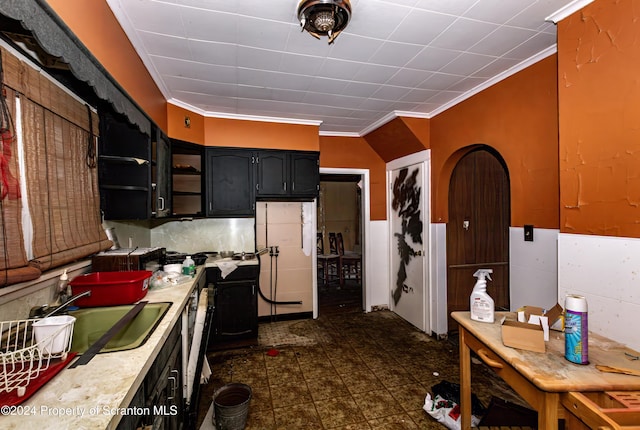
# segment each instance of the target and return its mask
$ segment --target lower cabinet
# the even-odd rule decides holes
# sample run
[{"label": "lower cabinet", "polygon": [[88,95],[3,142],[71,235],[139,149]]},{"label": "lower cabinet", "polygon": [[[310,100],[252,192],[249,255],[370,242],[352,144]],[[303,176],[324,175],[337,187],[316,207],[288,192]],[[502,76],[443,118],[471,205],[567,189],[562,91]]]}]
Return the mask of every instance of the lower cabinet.
[{"label": "lower cabinet", "polygon": [[212,329],[210,333],[209,346],[215,350],[216,345],[224,342],[256,338],[258,334],[258,311],[257,296],[259,265],[239,267],[223,279],[218,268],[207,268],[207,281],[210,286],[209,291],[215,307]]},{"label": "lower cabinet", "polygon": [[181,324],[179,320],[172,331],[129,406],[134,413],[123,416],[118,426],[118,430],[134,430],[148,426],[154,429],[164,429],[168,430],[181,429],[184,422],[184,406],[182,372],[182,359]]}]

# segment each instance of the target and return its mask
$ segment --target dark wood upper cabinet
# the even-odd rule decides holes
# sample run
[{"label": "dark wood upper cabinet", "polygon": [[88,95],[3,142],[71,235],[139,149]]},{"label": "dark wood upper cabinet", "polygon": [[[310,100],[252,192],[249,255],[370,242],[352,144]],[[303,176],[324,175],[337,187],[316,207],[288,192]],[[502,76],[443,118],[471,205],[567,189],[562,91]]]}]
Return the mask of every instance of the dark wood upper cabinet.
[{"label": "dark wood upper cabinet", "polygon": [[252,150],[227,148],[206,148],[207,166],[207,177],[206,181],[207,197],[207,216],[212,217],[235,216],[253,216],[255,212],[255,195],[254,166],[255,154]]},{"label": "dark wood upper cabinet", "polygon": [[257,152],[257,180],[256,197],[266,199],[276,199],[280,198],[291,199],[312,199],[317,196],[319,188],[319,156],[317,152],[263,150]]},{"label": "dark wood upper cabinet", "polygon": [[124,116],[105,110],[99,110],[100,124],[100,137],[98,147],[98,176],[101,207],[105,220],[147,219],[151,217],[151,179],[150,162],[151,156],[150,137],[128,122]]}]

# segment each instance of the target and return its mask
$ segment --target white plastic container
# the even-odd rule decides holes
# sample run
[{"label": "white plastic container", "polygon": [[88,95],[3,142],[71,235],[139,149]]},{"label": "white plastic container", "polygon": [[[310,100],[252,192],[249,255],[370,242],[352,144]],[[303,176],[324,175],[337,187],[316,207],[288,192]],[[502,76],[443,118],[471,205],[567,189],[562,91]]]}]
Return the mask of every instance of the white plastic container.
[{"label": "white plastic container", "polygon": [[182,274],[187,276],[194,277],[195,275],[195,263],[191,256],[187,256],[183,262],[182,265]]},{"label": "white plastic container", "polygon": [[70,347],[73,334],[73,329],[76,318],[68,315],[61,315],[44,318],[33,323],[34,334],[38,349],[41,354],[48,355],[60,354],[66,352]]},{"label": "white plastic container", "polygon": [[486,292],[486,277],[491,281],[490,273],[492,273],[492,269],[479,269],[473,274],[477,279],[477,281],[470,297],[470,316],[472,320],[489,323],[493,323],[494,321],[495,308],[494,301]]}]

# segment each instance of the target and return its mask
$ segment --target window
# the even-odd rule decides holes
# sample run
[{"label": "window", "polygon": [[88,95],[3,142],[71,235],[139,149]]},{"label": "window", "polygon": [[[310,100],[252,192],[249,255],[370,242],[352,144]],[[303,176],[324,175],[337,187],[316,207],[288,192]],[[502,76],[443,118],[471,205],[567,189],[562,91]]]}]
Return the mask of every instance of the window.
[{"label": "window", "polygon": [[[98,114],[30,66],[5,49],[0,49],[4,73],[2,79],[7,111],[11,118],[9,130],[12,138],[2,140],[3,147],[0,153],[0,165],[2,196],[0,203],[1,226],[0,233],[0,286],[38,278],[41,272],[88,256],[111,246],[101,226],[97,172],[94,158],[98,128]],[[12,187],[14,177],[20,187],[19,198]]]}]

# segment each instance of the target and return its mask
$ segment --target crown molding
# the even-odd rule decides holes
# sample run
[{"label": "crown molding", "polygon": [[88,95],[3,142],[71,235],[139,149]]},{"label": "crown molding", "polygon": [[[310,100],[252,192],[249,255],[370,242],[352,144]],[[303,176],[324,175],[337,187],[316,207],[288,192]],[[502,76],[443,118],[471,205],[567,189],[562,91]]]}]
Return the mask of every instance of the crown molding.
[{"label": "crown molding", "polygon": [[566,5],[554,13],[545,18],[545,21],[550,22],[557,24],[558,22],[593,2],[593,0],[574,0],[574,1]]},{"label": "crown molding", "polygon": [[320,126],[323,121],[319,120],[305,120],[301,119],[276,117],[247,115],[208,111],[196,107],[176,99],[171,99],[166,102],[206,117],[225,119],[244,120],[262,122],[281,123],[299,125],[303,125]]}]

